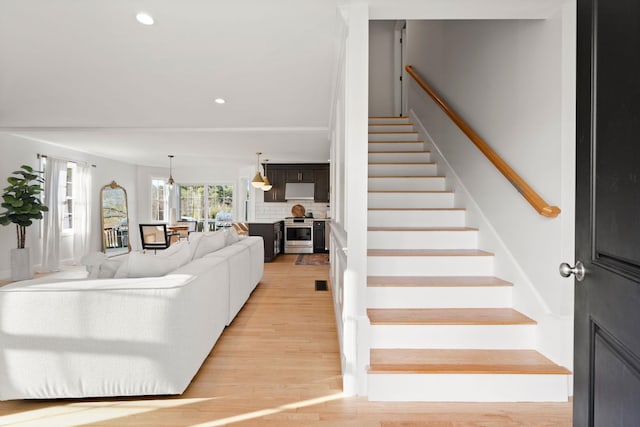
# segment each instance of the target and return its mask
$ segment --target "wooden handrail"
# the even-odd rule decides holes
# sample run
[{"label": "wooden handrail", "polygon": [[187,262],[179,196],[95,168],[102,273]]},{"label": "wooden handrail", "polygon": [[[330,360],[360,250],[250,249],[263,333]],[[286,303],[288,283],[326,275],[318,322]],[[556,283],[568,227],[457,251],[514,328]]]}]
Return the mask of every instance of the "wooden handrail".
[{"label": "wooden handrail", "polygon": [[561,211],[557,206],[551,206],[538,195],[480,136],[475,133],[465,121],[442,100],[435,92],[413,69],[411,65],[406,65],[406,70],[434,101],[451,119],[460,129],[507,179],[516,189],[532,206],[539,214],[548,217],[557,217]]}]

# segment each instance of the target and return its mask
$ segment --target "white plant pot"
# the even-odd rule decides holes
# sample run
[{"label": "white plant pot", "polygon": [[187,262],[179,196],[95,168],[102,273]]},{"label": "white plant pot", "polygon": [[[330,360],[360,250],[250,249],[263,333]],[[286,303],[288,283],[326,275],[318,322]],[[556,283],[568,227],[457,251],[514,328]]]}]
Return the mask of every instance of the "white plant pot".
[{"label": "white plant pot", "polygon": [[32,278],[32,269],[30,259],[30,252],[29,248],[12,248],[11,251],[11,277],[12,281],[26,280]]}]

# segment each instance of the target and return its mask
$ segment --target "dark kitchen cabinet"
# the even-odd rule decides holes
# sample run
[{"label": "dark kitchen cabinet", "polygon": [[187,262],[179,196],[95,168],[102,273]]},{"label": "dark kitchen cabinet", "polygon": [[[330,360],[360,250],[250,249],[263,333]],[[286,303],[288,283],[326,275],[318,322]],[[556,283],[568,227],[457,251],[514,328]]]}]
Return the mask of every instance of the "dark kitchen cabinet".
[{"label": "dark kitchen cabinet", "polygon": [[328,248],[326,242],[325,234],[326,228],[325,230],[326,225],[324,221],[313,221],[313,253],[324,253],[328,252]]},{"label": "dark kitchen cabinet", "polygon": [[314,174],[315,185],[314,192],[314,198],[315,202],[329,202],[329,170],[328,166],[325,168],[321,168],[315,169]]},{"label": "dark kitchen cabinet", "polygon": [[299,183],[311,183],[315,182],[315,170],[310,167],[301,168],[303,167],[292,167],[287,169],[286,182]]},{"label": "dark kitchen cabinet", "polygon": [[269,180],[272,185],[272,189],[263,193],[263,199],[265,203],[272,202],[286,202],[285,195],[286,182],[297,183],[314,183],[314,202],[328,203],[330,194],[329,187],[329,164],[316,163],[302,164],[273,164],[269,163],[266,174]]},{"label": "dark kitchen cabinet", "polygon": [[284,248],[284,221],[278,221],[273,223],[249,223],[249,235],[254,236],[262,236],[264,244],[264,262],[271,262],[277,255],[283,252]]},{"label": "dark kitchen cabinet", "polygon": [[264,193],[264,202],[285,202],[285,192],[286,174],[286,170],[278,168],[269,167],[267,171],[267,176],[269,180],[272,185],[272,189]]}]

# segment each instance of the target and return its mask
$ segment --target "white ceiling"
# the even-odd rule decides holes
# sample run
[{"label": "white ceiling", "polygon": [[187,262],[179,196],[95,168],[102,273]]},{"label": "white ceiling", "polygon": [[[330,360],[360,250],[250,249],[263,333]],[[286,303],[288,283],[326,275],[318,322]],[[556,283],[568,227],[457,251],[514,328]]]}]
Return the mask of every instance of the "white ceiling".
[{"label": "white ceiling", "polygon": [[[136,164],[165,167],[168,153],[176,155],[176,163],[195,165],[227,164],[254,165],[257,150],[273,162],[326,162],[329,155],[328,128],[334,71],[338,6],[362,0],[0,0],[0,132],[52,143]],[[368,0],[371,19],[541,19],[552,15],[564,4],[574,8],[573,0]],[[134,19],[137,12],[146,11],[156,19],[154,26],[143,26]],[[228,100],[223,106],[212,101],[219,96]]]},{"label": "white ceiling", "polygon": [[[257,150],[272,161],[327,161],[329,154],[328,131],[332,78],[334,73],[336,1],[328,0],[0,0],[0,131],[36,140],[51,142],[94,154],[150,166],[166,166],[167,154],[173,154],[195,165],[217,163],[255,164]],[[155,18],[155,26],[143,26],[134,19],[138,11],[146,11]],[[228,100],[223,106],[213,102],[218,96]]]}]

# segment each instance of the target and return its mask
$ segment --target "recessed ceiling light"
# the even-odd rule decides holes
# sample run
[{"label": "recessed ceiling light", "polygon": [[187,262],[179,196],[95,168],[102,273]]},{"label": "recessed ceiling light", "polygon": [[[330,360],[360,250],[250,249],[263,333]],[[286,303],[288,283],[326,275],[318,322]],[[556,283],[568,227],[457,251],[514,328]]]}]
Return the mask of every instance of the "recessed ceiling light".
[{"label": "recessed ceiling light", "polygon": [[141,12],[136,15],[136,18],[138,22],[144,25],[152,25],[154,24],[154,20],[149,14]]},{"label": "recessed ceiling light", "polygon": [[216,98],[214,101],[215,103],[220,104],[224,104],[226,103],[225,99],[220,98]]}]

